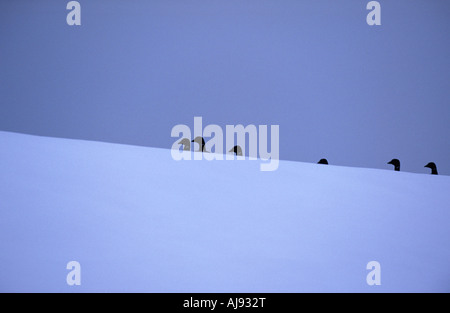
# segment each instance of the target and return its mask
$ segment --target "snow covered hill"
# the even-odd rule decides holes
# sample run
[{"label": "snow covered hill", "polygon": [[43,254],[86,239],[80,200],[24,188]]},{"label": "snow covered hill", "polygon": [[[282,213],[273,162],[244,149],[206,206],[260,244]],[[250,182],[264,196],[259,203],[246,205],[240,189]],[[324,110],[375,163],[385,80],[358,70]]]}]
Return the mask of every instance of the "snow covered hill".
[{"label": "snow covered hill", "polygon": [[[260,172],[258,161],[173,161],[170,150],[62,139],[48,138],[0,132],[0,291],[101,292],[315,292],[450,292],[450,177],[380,170],[331,166],[281,161],[277,172]],[[81,264],[81,286],[68,286],[66,264],[75,260]],[[381,286],[368,286],[366,264],[376,260],[381,266]]]}]

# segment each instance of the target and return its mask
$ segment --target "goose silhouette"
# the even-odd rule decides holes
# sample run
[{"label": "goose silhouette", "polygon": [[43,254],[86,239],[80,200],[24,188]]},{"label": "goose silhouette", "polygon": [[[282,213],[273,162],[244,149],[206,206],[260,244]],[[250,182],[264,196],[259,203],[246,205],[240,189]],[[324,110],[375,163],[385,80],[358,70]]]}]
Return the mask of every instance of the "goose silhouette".
[{"label": "goose silhouette", "polygon": [[424,166],[425,167],[430,168],[432,170],[431,174],[434,175],[438,175],[437,167],[435,163],[433,162],[431,162]]},{"label": "goose silhouette", "polygon": [[241,156],[243,155],[241,147],[238,145],[234,146],[229,152],[233,152],[236,156]]},{"label": "goose silhouette", "polygon": [[394,166],[394,170],[396,171],[400,171],[400,161],[397,159],[392,159],[391,161],[386,164],[390,164]]},{"label": "goose silhouette", "polygon": [[327,160],[328,159],[323,159],[319,160],[320,161],[316,164],[321,164],[328,165],[329,164]]},{"label": "goose silhouette", "polygon": [[185,138],[184,138],[178,143],[181,145],[183,145],[183,151],[190,151],[191,147],[190,148],[191,144],[190,146],[191,141],[189,139]]},{"label": "goose silhouette", "polygon": [[203,137],[199,136],[197,136],[194,140],[190,141],[196,143],[199,145],[199,150],[196,152],[209,152],[205,150],[205,141]]}]

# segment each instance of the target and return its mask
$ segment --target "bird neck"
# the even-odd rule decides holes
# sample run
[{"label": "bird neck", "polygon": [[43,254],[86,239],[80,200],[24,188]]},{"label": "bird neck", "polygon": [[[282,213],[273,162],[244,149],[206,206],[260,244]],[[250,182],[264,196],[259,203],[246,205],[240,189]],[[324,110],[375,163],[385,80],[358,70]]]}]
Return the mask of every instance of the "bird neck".
[{"label": "bird neck", "polygon": [[432,174],[434,175],[438,175],[437,169],[436,168],[432,168]]},{"label": "bird neck", "polygon": [[398,165],[396,166],[395,167],[395,171],[400,171],[400,166]]}]

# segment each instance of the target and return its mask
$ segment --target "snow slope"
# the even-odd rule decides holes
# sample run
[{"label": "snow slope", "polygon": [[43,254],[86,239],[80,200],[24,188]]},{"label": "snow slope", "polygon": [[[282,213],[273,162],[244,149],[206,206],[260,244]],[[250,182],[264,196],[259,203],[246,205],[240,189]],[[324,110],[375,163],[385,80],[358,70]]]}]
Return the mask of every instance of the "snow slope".
[{"label": "snow slope", "polygon": [[[101,292],[316,292],[450,292],[450,226],[450,177],[379,170],[330,166],[282,161],[277,172],[260,172],[259,161],[172,161],[170,150],[32,136],[0,132],[0,291]],[[66,281],[68,261],[78,261],[81,265],[81,286],[68,286]],[[381,286],[368,286],[366,264],[377,260],[381,265]]]}]

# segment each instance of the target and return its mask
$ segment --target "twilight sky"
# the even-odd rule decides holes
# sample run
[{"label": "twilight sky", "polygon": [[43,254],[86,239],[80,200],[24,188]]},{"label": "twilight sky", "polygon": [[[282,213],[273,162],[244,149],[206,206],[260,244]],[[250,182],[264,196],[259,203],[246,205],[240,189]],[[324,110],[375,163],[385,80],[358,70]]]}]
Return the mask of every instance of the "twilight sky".
[{"label": "twilight sky", "polygon": [[202,116],[204,124],[280,125],[280,159],[315,162],[324,157],[336,165],[391,169],[386,163],[395,157],[401,159],[403,171],[430,173],[423,166],[432,160],[437,163],[440,174],[450,175],[450,105],[450,1],[434,0],[382,0],[382,26],[367,26],[366,20],[368,0],[298,0],[294,1],[264,0],[164,0],[156,1],[80,0],[82,26],[67,26],[67,1],[55,0],[26,1],[4,0],[0,2],[0,130],[40,135],[170,148],[174,140],[170,135],[172,127],[179,123],[193,126],[194,116]]}]

